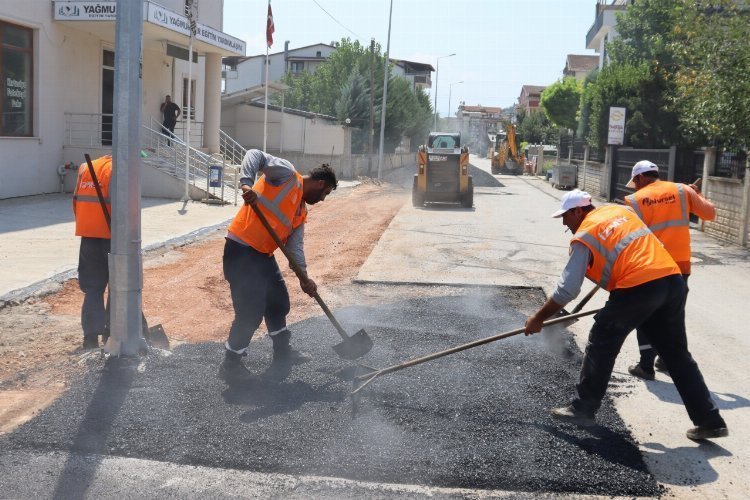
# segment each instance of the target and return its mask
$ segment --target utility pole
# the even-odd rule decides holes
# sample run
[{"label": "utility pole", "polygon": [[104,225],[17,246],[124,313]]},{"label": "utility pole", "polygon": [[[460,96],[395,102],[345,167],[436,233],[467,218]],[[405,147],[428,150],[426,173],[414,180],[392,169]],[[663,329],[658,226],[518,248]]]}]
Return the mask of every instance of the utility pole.
[{"label": "utility pole", "polygon": [[109,255],[109,282],[111,302],[110,314],[111,336],[106,348],[113,355],[136,355],[142,341],[142,288],[140,174],[141,161],[139,156],[142,88],[142,55],[143,3],[129,0],[117,0],[116,8],[115,59],[113,152],[112,192],[112,210],[111,251]]},{"label": "utility pole", "polygon": [[387,94],[389,71],[389,63],[390,41],[393,0],[391,0],[390,3],[389,20],[387,44],[384,66],[384,83],[381,116],[379,149],[378,168],[378,180],[382,179],[384,144],[384,135],[386,111],[387,99]]},{"label": "utility pole", "polygon": [[369,117],[368,144],[368,176],[371,176],[372,164],[373,143],[374,139],[374,59],[375,39],[371,37],[370,52],[370,94]]}]

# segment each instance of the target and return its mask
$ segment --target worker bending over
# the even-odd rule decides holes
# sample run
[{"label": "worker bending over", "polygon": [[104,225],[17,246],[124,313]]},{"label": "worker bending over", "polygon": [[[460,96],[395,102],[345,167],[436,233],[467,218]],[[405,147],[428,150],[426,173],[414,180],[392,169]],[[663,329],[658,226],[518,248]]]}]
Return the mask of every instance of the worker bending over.
[{"label": "worker bending over", "polygon": [[[307,215],[306,204],[313,205],[325,199],[337,186],[336,174],[326,164],[316,167],[307,175],[300,175],[290,162],[255,149],[247,152],[242,162],[240,182],[245,203],[229,226],[223,256],[223,268],[225,279],[229,282],[235,315],[225,347],[225,359],[220,365],[219,376],[228,383],[251,381],[253,375],[241,360],[246,354],[251,338],[263,319],[273,343],[274,362],[300,363],[309,360],[309,356],[291,348],[290,343],[291,334],[286,325],[286,317],[290,309],[289,295],[278,265],[273,254],[278,247],[250,205],[257,206],[302,268],[306,270],[304,251],[304,225]],[[318,290],[315,282],[308,278],[305,282],[300,278],[300,288],[311,296]],[[263,174],[256,183],[256,174]]]},{"label": "worker bending over", "polygon": [[695,440],[728,436],[727,427],[707,388],[700,370],[687,349],[684,309],[686,289],[680,269],[658,240],[630,208],[614,205],[595,208],[588,193],[575,189],[563,196],[560,210],[554,213],[574,234],[570,246],[570,257],[555,291],[542,308],[527,320],[525,330],[527,335],[539,332],[544,321],[557,313],[579,294],[585,276],[611,293],[607,302],[594,317],[595,321],[590,332],[576,389],[576,396],[569,406],[552,409],[553,417],[584,425],[592,425],[606,391],[615,360],[627,335],[637,327],[646,334],[669,368],[675,385],[695,426],[687,431],[687,437]]},{"label": "worker bending over", "polygon": [[[691,243],[689,225],[691,213],[705,220],[714,220],[717,211],[712,203],[701,196],[698,183],[688,185],[659,180],[658,165],[646,160],[637,162],[633,167],[631,178],[626,187],[636,188],[636,193],[625,197],[624,200],[662,243],[679,267],[685,280],[686,290],[691,269]],[[667,369],[661,358],[656,360],[657,353],[653,348],[649,339],[638,328],[637,335],[640,352],[640,362],[628,368],[630,374],[650,381],[655,378],[654,368]]]}]

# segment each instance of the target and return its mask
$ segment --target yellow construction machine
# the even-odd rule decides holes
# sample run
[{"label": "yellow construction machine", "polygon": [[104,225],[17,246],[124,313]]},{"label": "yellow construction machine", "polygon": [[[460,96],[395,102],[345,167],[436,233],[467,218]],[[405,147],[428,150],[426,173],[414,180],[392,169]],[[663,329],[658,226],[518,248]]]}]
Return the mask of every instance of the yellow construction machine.
[{"label": "yellow construction machine", "polygon": [[508,123],[504,124],[505,132],[498,132],[495,137],[495,153],[491,160],[491,172],[494,174],[521,174],[523,171],[525,160],[523,153],[519,157],[519,151],[515,128],[513,124]]},{"label": "yellow construction machine", "polygon": [[415,207],[421,207],[427,202],[438,202],[459,203],[463,207],[469,208],[473,206],[473,182],[472,177],[469,173],[469,155],[467,147],[461,145],[461,133],[453,133],[433,132],[429,135],[427,145],[420,146],[417,156],[417,172],[414,176],[412,194],[412,202]]}]

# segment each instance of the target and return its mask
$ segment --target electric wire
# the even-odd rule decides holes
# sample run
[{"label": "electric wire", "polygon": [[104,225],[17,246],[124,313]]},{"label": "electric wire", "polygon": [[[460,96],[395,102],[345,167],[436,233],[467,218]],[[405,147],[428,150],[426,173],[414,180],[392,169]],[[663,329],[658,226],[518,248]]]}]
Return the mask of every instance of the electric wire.
[{"label": "electric wire", "polygon": [[339,21],[324,8],[319,4],[317,0],[312,0],[318,7],[340,26],[355,36],[359,39],[362,38],[361,36],[351,30]]}]

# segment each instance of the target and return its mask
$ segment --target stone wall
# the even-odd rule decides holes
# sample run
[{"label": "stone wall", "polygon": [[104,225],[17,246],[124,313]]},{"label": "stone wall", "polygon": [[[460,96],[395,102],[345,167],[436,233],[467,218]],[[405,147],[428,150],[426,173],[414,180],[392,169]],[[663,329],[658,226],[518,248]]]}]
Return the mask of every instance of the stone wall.
[{"label": "stone wall", "polygon": [[703,228],[706,234],[721,240],[735,243],[739,242],[739,234],[742,221],[741,213],[743,197],[743,180],[710,176],[707,189],[704,189],[704,194],[716,207],[717,215],[715,221],[704,221]]},{"label": "stone wall", "polygon": [[[337,177],[344,179],[355,179],[359,177],[368,175],[368,155],[352,155],[348,157],[341,155],[318,155],[304,154],[300,152],[287,152],[281,153],[269,149],[270,154],[288,159],[303,175],[322,163],[328,163],[336,173]],[[383,174],[399,168],[416,164],[416,153],[385,154],[384,159]],[[372,155],[372,165],[369,177],[377,177],[378,161],[378,155]]]},{"label": "stone wall", "polygon": [[594,196],[601,197],[606,197],[607,189],[604,184],[606,179],[605,172],[605,164],[596,162],[589,161],[584,170],[583,162],[574,161],[571,162],[577,165],[577,172],[578,188],[587,192]]}]

